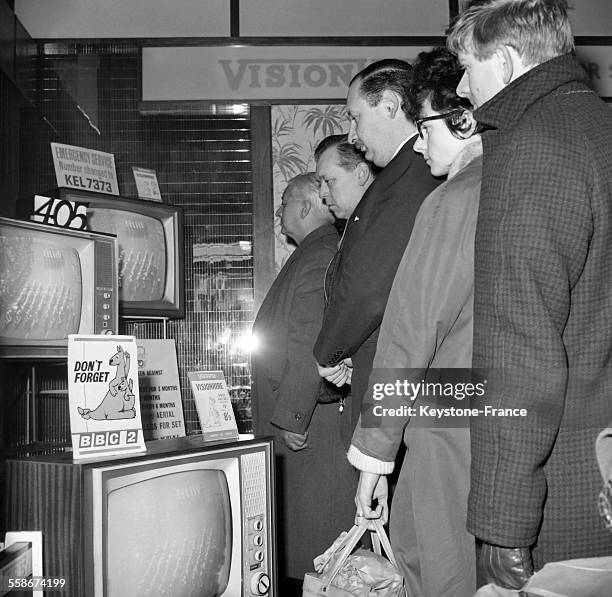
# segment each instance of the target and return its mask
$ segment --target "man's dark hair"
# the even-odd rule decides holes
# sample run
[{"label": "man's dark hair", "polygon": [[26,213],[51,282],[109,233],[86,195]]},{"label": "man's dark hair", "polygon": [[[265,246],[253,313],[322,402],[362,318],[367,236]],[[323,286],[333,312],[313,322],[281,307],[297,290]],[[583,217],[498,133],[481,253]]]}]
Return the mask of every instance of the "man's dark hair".
[{"label": "man's dark hair", "polygon": [[414,111],[411,105],[411,97],[409,93],[412,76],[412,67],[408,62],[398,59],[383,59],[369,65],[352,78],[350,85],[359,83],[359,92],[365,99],[370,106],[376,106],[380,101],[384,91],[389,90],[396,92],[401,97],[401,109],[410,120]]},{"label": "man's dark hair", "polygon": [[463,74],[463,71],[457,59],[450,51],[443,47],[439,47],[427,52],[420,53],[413,65],[412,84],[410,90],[416,112],[412,116],[414,120],[420,116],[425,100],[429,99],[432,109],[441,113],[461,107],[468,109],[472,108],[468,99],[460,97],[456,92],[457,86]]},{"label": "man's dark hair", "polygon": [[323,139],[317,146],[314,153],[315,162],[318,162],[322,154],[329,148],[335,147],[338,156],[337,161],[339,166],[348,171],[352,171],[362,162],[366,162],[362,152],[358,150],[355,146],[349,142],[346,134],[338,134],[334,135],[330,135]]}]

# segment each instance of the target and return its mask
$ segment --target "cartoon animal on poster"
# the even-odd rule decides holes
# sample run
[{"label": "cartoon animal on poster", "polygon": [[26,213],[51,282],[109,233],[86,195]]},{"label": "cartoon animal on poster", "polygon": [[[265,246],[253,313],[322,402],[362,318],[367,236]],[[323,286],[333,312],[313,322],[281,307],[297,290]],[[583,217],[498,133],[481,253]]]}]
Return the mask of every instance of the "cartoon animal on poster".
[{"label": "cartoon animal on poster", "polygon": [[109,360],[109,365],[116,367],[116,373],[114,378],[109,382],[107,391],[100,403],[95,409],[76,407],[83,419],[106,420],[127,419],[136,417],[135,402],[135,396],[133,392],[133,379],[127,379],[130,366],[130,355],[123,350],[121,346],[117,346],[117,353],[112,356]]},{"label": "cartoon animal on poster", "polygon": [[130,357],[129,353],[125,352],[119,344],[117,347],[117,353],[112,356],[109,360],[109,366],[116,366],[116,374],[109,384],[109,390],[112,396],[116,396],[118,387],[122,382],[122,380],[127,379],[130,367]]}]

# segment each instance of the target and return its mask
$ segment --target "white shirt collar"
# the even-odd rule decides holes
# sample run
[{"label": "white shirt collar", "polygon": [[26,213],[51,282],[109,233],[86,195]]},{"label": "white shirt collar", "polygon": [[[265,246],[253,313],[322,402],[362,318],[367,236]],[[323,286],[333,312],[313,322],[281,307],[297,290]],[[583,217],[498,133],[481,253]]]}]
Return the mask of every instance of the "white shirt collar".
[{"label": "white shirt collar", "polygon": [[408,137],[401,143],[400,144],[395,151],[389,162],[393,160],[406,143],[415,137],[418,133],[416,130],[413,134]]}]

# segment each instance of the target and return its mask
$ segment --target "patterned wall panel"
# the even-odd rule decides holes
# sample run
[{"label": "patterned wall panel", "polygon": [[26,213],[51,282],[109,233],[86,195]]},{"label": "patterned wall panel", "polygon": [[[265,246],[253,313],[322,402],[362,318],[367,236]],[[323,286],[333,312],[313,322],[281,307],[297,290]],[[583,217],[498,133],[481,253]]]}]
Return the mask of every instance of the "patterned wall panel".
[{"label": "patterned wall panel", "polygon": [[[319,142],[328,135],[346,133],[348,129],[348,122],[344,105],[278,105],[271,108],[274,211],[281,204],[282,194],[290,179],[301,173],[315,170],[314,151]],[[275,218],[275,265],[278,272],[294,248],[281,233],[279,219]]]}]

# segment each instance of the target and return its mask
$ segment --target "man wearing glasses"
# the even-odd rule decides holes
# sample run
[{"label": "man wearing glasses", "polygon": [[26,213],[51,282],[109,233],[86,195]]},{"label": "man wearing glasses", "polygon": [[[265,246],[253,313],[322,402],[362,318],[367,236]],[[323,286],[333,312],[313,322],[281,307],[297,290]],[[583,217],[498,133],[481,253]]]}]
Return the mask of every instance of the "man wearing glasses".
[{"label": "man wearing glasses", "polygon": [[[418,133],[413,150],[422,155],[434,176],[448,178],[424,200],[415,221],[413,231],[396,273],[383,318],[370,383],[348,455],[351,463],[361,471],[356,501],[358,517],[387,519],[387,475],[393,471],[396,455],[403,440],[407,449],[393,496],[389,524],[392,545],[410,597],[472,597],[475,591],[475,543],[466,526],[470,462],[470,439],[466,418],[448,417],[438,422],[420,414],[423,407],[467,406],[463,390],[465,381],[457,376],[457,370],[470,370],[472,355],[473,250],[480,189],[482,145],[471,114],[471,103],[454,92],[462,73],[455,57],[443,47],[420,55],[414,64],[412,92]],[[454,392],[429,400],[428,394],[381,396],[380,389],[398,381],[416,385],[422,380],[434,386],[442,382]]]}]

